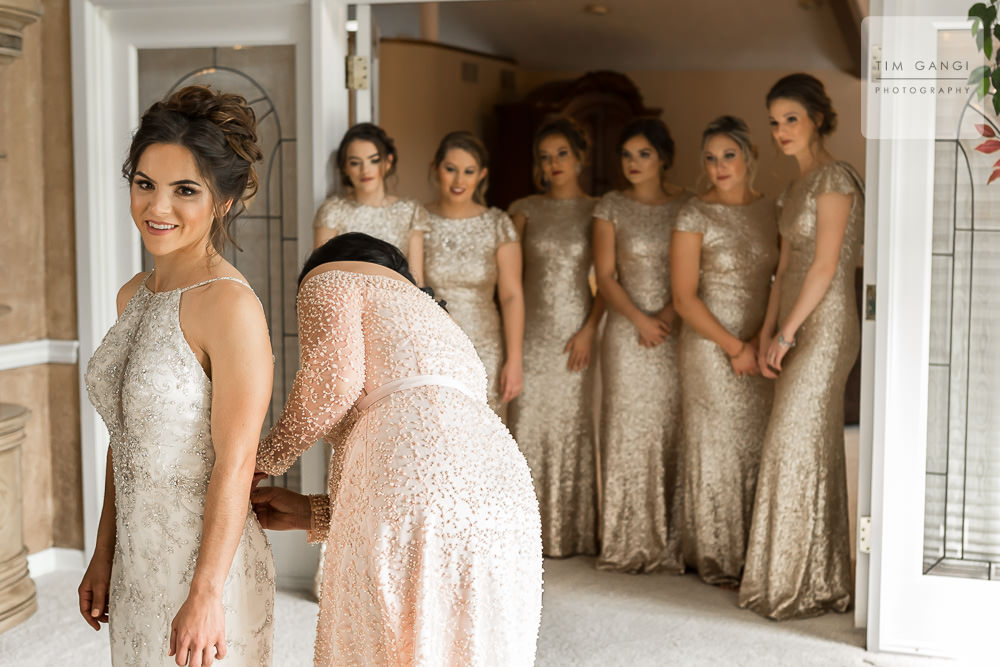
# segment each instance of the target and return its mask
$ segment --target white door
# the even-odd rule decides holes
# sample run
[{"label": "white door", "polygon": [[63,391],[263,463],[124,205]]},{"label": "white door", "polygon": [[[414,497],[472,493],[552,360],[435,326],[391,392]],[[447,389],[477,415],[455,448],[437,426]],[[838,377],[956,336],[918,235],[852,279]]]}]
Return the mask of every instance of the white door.
[{"label": "white door", "polygon": [[[859,578],[867,571],[867,613],[869,649],[968,658],[975,664],[995,664],[1000,651],[1000,634],[995,631],[1000,605],[1000,349],[996,344],[1000,331],[1000,184],[986,185],[995,158],[974,150],[984,140],[975,126],[996,124],[996,117],[984,121],[976,95],[960,90],[977,63],[966,14],[970,3],[960,0],[873,2],[872,13],[884,15],[870,27],[870,63],[880,74],[866,83],[869,109],[868,242],[876,264],[865,279],[878,287],[874,334],[871,489],[872,546],[870,562],[859,561]],[[896,19],[924,15],[925,19]]]},{"label": "white door", "polygon": [[[72,4],[74,119],[78,287],[81,360],[87,360],[116,317],[115,296],[120,285],[142,268],[141,243],[130,220],[127,192],[119,168],[142,107],[180,85],[199,82],[237,90],[245,95],[257,112],[267,154],[261,166],[262,186],[239,233],[256,251],[242,254],[254,260],[241,267],[265,304],[273,334],[276,358],[287,366],[275,381],[275,409],[279,411],[297,362],[291,301],[294,297],[294,278],[289,291],[285,274],[291,275],[311,248],[313,211],[326,195],[331,178],[329,157],[348,123],[344,75],[346,4],[340,0],[306,0],[284,3],[248,3],[237,0],[192,1],[140,0],[82,0]],[[82,391],[81,411],[85,538],[87,553],[93,548],[103,492],[107,434]],[[312,581],[317,551],[306,547],[301,535],[272,534],[280,581],[297,586]],[[326,486],[321,452],[308,452],[293,485],[304,492],[318,492]],[[258,63],[260,55],[274,54],[288,81]]]}]

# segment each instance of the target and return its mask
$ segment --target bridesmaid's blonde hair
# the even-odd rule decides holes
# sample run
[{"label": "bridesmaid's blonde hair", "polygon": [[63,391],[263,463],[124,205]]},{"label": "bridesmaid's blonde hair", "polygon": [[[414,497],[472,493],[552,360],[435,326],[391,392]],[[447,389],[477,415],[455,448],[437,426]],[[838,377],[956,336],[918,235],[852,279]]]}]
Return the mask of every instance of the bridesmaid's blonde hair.
[{"label": "bridesmaid's blonde hair", "polygon": [[[723,115],[711,121],[702,133],[701,150],[703,152],[708,141],[713,137],[720,135],[726,136],[737,144],[740,148],[747,166],[747,187],[753,192],[753,183],[756,173],[759,152],[757,146],[753,143],[748,126],[742,119],[729,115]],[[704,184],[701,189],[706,193],[712,186],[706,175],[704,166],[705,160],[702,154],[701,166],[703,171],[699,178]]]}]

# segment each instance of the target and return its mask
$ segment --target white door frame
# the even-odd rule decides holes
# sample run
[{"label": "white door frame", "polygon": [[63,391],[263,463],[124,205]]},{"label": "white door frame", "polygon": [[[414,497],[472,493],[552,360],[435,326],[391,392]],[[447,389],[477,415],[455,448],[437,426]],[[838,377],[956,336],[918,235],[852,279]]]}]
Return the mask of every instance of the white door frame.
[{"label": "white door frame", "polygon": [[[297,134],[299,238],[304,240],[300,256],[311,248],[311,215],[325,196],[333,174],[330,158],[347,124],[347,98],[344,83],[346,1],[342,0],[286,0],[280,3],[257,0],[73,0],[71,8],[76,244],[81,387],[86,363],[117,316],[116,297],[119,287],[141,269],[140,242],[129,215],[127,189],[119,172],[138,118],[137,51],[143,48],[292,44],[296,47]],[[81,431],[85,554],[92,555],[103,499],[107,433],[83,390],[81,394]],[[303,465],[305,489],[314,493],[325,487],[323,465]]]},{"label": "white door frame", "polygon": [[[881,128],[926,128],[926,139],[870,141],[868,181],[878,187],[870,189],[868,241],[878,261],[874,269],[878,286],[873,370],[871,491],[872,553],[867,563],[869,588],[866,602],[868,650],[910,653],[993,660],[1000,650],[1000,637],[995,629],[996,610],[1000,607],[1000,583],[923,574],[924,521],[934,175],[934,100],[929,96],[883,96],[879,113]],[[884,16],[964,16],[967,8],[965,0],[888,0],[873,3],[873,11]],[[909,40],[916,36],[886,23],[878,44]],[[936,22],[935,29],[966,27],[965,22]],[[862,576],[862,562],[859,558],[858,577]]]}]

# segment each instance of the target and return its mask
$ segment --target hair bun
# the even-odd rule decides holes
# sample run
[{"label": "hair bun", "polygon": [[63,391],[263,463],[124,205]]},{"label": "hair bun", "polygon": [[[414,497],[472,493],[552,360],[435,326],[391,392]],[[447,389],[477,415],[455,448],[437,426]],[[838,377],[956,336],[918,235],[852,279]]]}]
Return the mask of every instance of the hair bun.
[{"label": "hair bun", "polygon": [[[243,96],[232,93],[216,92],[206,86],[198,85],[190,85],[176,92],[163,102],[166,109],[180,113],[193,120],[198,119],[207,120],[220,129],[231,149],[246,161],[252,163],[263,159],[263,154],[257,143],[256,120],[255,113]],[[256,179],[253,179],[252,188],[255,193],[257,185]]]}]

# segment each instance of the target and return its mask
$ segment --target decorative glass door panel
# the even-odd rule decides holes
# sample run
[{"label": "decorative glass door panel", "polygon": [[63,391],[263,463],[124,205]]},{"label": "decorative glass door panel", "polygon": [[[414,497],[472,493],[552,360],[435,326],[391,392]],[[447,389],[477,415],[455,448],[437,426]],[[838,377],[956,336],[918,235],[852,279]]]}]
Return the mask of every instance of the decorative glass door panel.
[{"label": "decorative glass door panel", "polygon": [[[230,246],[223,254],[247,278],[264,307],[270,331],[275,363],[274,382],[271,403],[263,428],[265,434],[280,413],[298,366],[297,325],[295,307],[298,267],[296,135],[295,47],[290,45],[219,48],[143,49],[138,51],[139,107],[143,111],[156,101],[185,86],[197,84],[244,96],[255,112],[258,124],[258,140],[265,157],[256,165],[260,186],[257,195],[248,203],[246,212],[235,222],[233,233],[242,251]],[[301,490],[301,467],[297,462],[284,477],[283,484],[296,490]],[[144,270],[152,267],[151,257],[144,253]]]}]

